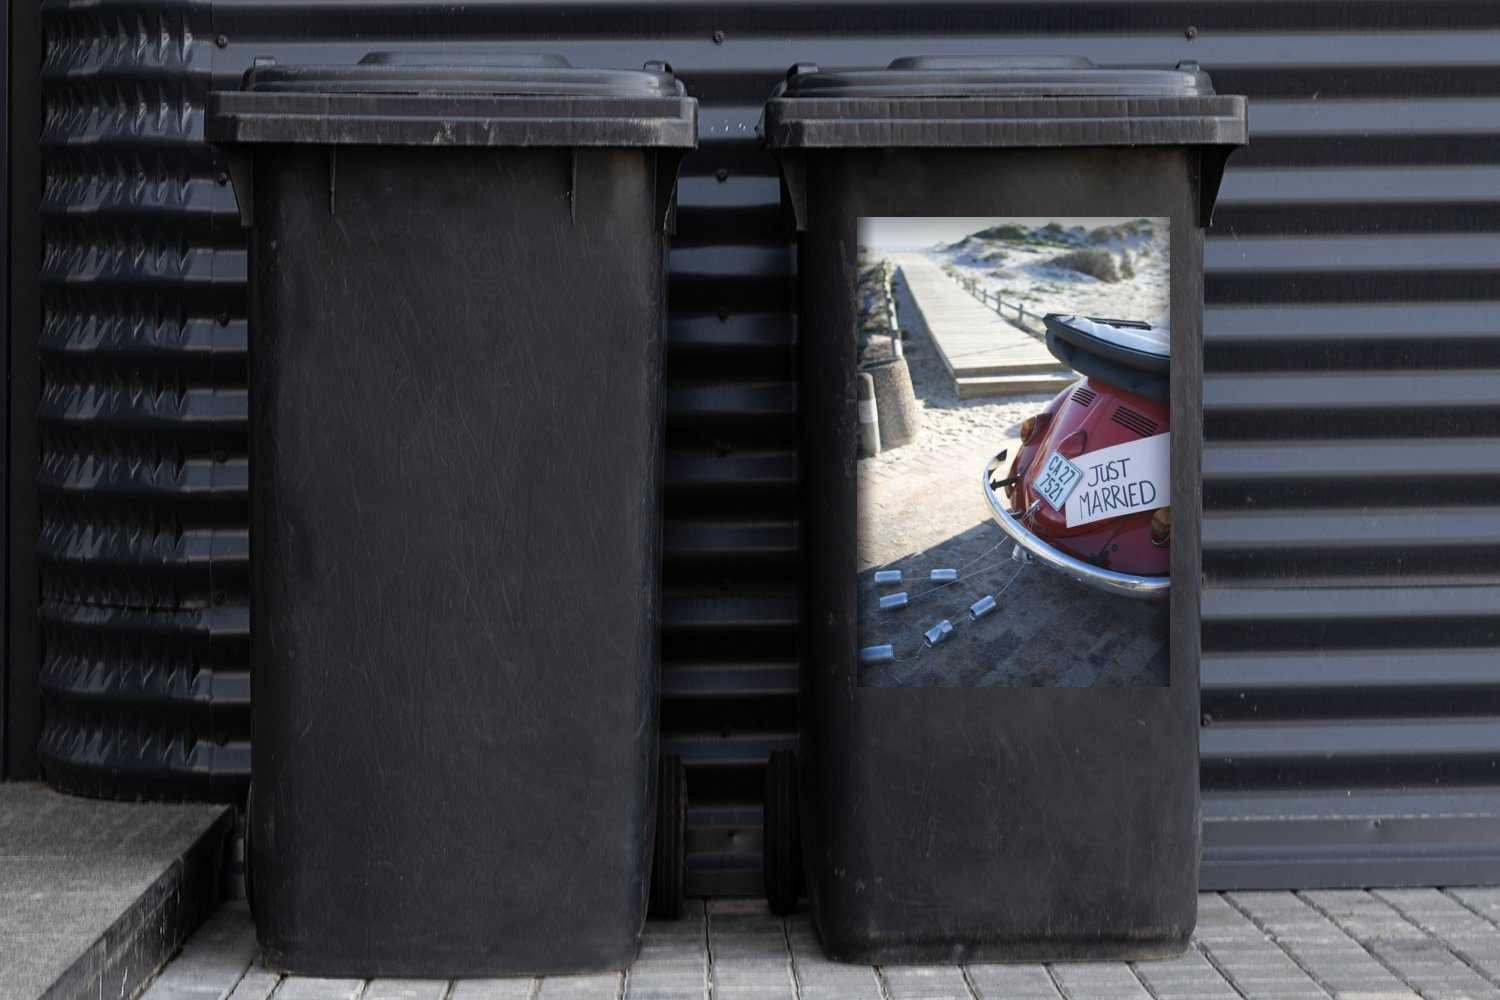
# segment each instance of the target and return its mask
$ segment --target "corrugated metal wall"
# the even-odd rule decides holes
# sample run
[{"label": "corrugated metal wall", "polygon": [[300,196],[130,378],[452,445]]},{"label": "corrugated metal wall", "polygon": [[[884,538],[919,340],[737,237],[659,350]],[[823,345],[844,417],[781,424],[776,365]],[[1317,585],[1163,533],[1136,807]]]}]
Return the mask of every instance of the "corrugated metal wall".
[{"label": "corrugated metal wall", "polygon": [[242,236],[232,195],[202,135],[202,113],[214,48],[207,2],[43,3],[42,258],[40,533],[41,617],[46,636],[40,681],[46,712],[39,753],[49,781],[68,791],[119,798],[241,798],[249,769],[247,468]]},{"label": "corrugated metal wall", "polygon": [[1256,5],[1238,5],[1240,32],[1203,31],[1197,51],[1220,87],[1252,94],[1252,146],[1233,158],[1207,248],[1202,751],[1207,845],[1205,879],[1210,885],[1495,880],[1500,856],[1499,594],[1500,488],[1496,462],[1500,372],[1500,7],[1491,4],[1298,4],[1268,21]]},{"label": "corrugated metal wall", "polygon": [[[369,49],[462,40],[564,52],[576,63],[635,67],[648,58],[667,58],[702,102],[702,147],[685,164],[671,294],[664,740],[688,760],[692,795],[692,892],[757,892],[761,766],[770,750],[793,742],[795,729],[792,321],[793,255],[782,234],[775,166],[753,139],[761,100],[792,61],[865,65],[912,53],[1081,53],[1107,65],[1159,66],[1195,58],[1225,91],[1251,95],[1252,147],[1233,158],[1208,246],[1203,740],[1208,885],[1500,880],[1500,580],[1500,109],[1500,8],[1491,2],[1201,2],[498,3],[442,4],[236,0],[163,4],[49,3],[55,21],[100,26],[122,12],[124,63],[97,57],[108,38],[85,44],[59,84],[67,101],[95,105],[80,121],[80,139],[168,152],[179,194],[139,217],[115,214],[129,180],[74,158],[97,177],[54,208],[57,231],[67,239],[167,241],[181,266],[131,288],[169,289],[191,329],[208,334],[223,309],[238,332],[244,263],[235,235],[209,223],[225,211],[201,137],[201,72],[229,87],[254,56],[351,62]],[[50,251],[60,302],[127,289],[118,272]],[[232,399],[238,369],[232,364],[194,382]],[[211,520],[233,535],[239,502],[227,493]],[[160,42],[186,54],[168,69],[141,62]],[[207,512],[211,507],[173,493],[169,508]],[[142,128],[168,111],[170,136]],[[124,136],[99,131],[110,120],[129,124]]]}]

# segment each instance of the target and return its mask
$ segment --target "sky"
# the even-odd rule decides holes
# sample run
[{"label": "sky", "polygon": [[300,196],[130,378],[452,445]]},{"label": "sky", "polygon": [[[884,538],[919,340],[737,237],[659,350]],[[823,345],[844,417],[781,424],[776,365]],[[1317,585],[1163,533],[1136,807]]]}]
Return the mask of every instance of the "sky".
[{"label": "sky", "polygon": [[1063,227],[1082,226],[1089,229],[1130,221],[1141,216],[1120,217],[864,217],[859,220],[858,240],[861,245],[874,249],[897,250],[927,248],[938,242],[951,243],[973,232],[999,224],[1017,224],[1031,229],[1054,221]]}]

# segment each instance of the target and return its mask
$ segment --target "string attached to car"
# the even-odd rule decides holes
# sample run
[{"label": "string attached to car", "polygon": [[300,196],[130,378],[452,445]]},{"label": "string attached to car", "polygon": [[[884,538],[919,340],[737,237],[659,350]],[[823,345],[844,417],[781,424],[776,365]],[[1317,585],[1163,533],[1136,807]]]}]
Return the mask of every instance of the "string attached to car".
[{"label": "string attached to car", "polygon": [[[895,625],[910,632],[921,632],[924,641],[911,656],[896,657],[894,644],[884,644],[860,648],[857,661],[863,666],[876,666],[888,663],[906,663],[918,659],[928,650],[947,640],[955,629],[954,618],[961,624],[965,621],[976,622],[996,610],[999,600],[1030,563],[1022,563],[1002,587],[994,595],[986,595],[969,605],[963,613],[941,619],[925,631],[897,619],[884,619],[877,623],[881,626]],[[909,606],[910,602],[984,573],[1002,564],[1005,560],[994,561],[961,576],[962,571],[999,548],[1002,541],[955,570],[945,570],[954,577],[937,586],[913,595],[902,592],[880,598],[880,609],[884,611]],[[887,576],[885,582],[901,582],[900,571],[881,571],[896,574],[894,578]]]}]

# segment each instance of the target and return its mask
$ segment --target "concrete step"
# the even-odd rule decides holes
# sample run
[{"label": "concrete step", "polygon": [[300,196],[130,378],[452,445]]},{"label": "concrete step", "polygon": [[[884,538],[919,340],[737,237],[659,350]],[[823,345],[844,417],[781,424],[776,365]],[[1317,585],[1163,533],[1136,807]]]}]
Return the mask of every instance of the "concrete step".
[{"label": "concrete step", "polygon": [[1070,371],[1055,369],[1050,371],[998,375],[968,376],[955,379],[957,394],[960,399],[1012,396],[1039,393],[1055,393],[1070,385],[1078,379],[1078,375]]},{"label": "concrete step", "polygon": [[231,810],[224,805],[135,803],[94,800],[60,794],[36,783],[0,783],[0,1000],[68,1000],[75,997],[112,1000],[131,998],[219,903],[224,852],[233,827]]}]

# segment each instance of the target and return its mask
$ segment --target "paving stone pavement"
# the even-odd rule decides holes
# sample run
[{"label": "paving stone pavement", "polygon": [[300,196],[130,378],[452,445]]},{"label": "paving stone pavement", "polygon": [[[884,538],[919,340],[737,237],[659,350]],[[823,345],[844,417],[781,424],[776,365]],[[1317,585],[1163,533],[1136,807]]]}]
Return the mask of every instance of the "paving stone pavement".
[{"label": "paving stone pavement", "polygon": [[827,961],[806,912],[785,919],[772,916],[759,900],[691,901],[682,920],[648,922],[639,960],[623,973],[613,975],[479,980],[340,980],[278,975],[260,965],[250,915],[242,902],[224,903],[147,988],[140,1000],[741,1000],[1237,1000],[1500,1000],[1500,889],[1405,889],[1205,893],[1200,896],[1198,930],[1186,954],[1162,961],[948,966],[855,966]]}]

